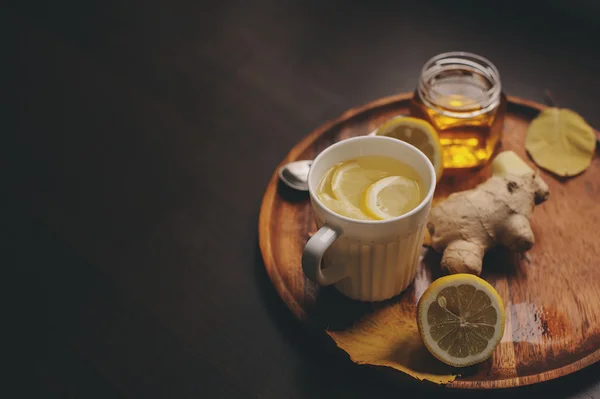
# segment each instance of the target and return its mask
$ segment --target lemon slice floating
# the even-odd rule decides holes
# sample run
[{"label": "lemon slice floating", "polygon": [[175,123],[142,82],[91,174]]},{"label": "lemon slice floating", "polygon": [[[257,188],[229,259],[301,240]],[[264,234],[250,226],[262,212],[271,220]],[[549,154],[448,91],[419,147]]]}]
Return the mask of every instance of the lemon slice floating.
[{"label": "lemon slice floating", "polygon": [[388,121],[378,128],[375,134],[381,136],[385,136],[395,138],[406,142],[414,146],[423,152],[429,159],[432,163],[436,172],[437,180],[441,178],[443,170],[442,152],[439,137],[436,131],[432,125],[426,121],[417,118],[401,116],[393,118]]},{"label": "lemon slice floating", "polygon": [[497,292],[490,284],[478,277],[470,274],[456,274],[439,278],[430,285],[419,300],[417,316],[419,331],[425,345],[432,354],[441,361],[454,367],[463,367],[484,361],[490,356],[500,341],[504,332],[505,316],[503,303]]},{"label": "lemon slice floating", "polygon": [[400,176],[388,176],[370,185],[364,193],[363,202],[363,209],[366,214],[373,218],[383,220],[399,216],[416,207],[420,202],[420,191],[419,186],[416,181]]},{"label": "lemon slice floating", "polygon": [[363,213],[361,209],[354,206],[350,204],[336,199],[332,197],[327,194],[323,194],[321,197],[322,202],[324,203],[326,207],[334,212],[347,217],[360,220],[370,220],[371,218],[364,213]]},{"label": "lemon slice floating", "polygon": [[351,205],[359,209],[364,192],[371,183],[382,178],[387,174],[381,170],[361,168],[358,162],[354,161],[349,161],[343,163],[337,167],[332,176],[331,181],[331,189],[336,199]]}]

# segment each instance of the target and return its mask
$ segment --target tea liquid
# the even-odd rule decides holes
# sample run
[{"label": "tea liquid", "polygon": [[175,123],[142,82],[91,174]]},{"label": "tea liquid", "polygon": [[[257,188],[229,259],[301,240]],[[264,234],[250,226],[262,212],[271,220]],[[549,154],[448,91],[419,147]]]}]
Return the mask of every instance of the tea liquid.
[{"label": "tea liquid", "polygon": [[[421,202],[426,194],[419,175],[412,167],[394,158],[383,156],[362,156],[334,165],[322,177],[316,191],[317,197],[331,210],[344,216],[360,219],[372,219],[373,213],[369,211],[369,204],[366,199],[365,194],[371,185],[387,177],[398,176],[408,179],[416,184],[415,192],[407,192],[396,186],[382,192],[382,201],[399,202],[416,193],[417,198],[413,198],[410,202],[413,206],[404,212],[408,212]],[[380,203],[376,204],[385,209],[385,204]]]}]

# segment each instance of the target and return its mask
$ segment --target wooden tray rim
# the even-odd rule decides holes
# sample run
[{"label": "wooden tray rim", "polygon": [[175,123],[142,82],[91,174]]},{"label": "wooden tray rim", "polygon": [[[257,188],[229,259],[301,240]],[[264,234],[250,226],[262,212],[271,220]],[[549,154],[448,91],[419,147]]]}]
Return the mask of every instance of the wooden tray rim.
[{"label": "wooden tray rim", "polygon": [[[274,265],[270,243],[270,231],[267,227],[265,216],[269,207],[273,204],[277,188],[278,176],[278,171],[281,166],[297,158],[301,154],[317,139],[325,132],[333,127],[374,108],[382,107],[392,103],[407,101],[412,98],[413,92],[383,97],[360,106],[348,109],[337,118],[326,122],[314,130],[293,147],[277,167],[268,183],[268,185],[262,200],[259,216],[259,244],[264,263]],[[450,388],[469,389],[488,389],[509,388],[534,384],[544,382],[564,376],[580,370],[600,360],[600,347],[585,357],[565,366],[537,374],[489,381],[462,381],[458,379],[445,385]],[[284,283],[276,267],[266,267],[267,273],[278,294],[296,318],[303,322],[306,318],[306,314]],[[507,96],[508,105],[515,105],[539,111],[549,107],[533,101],[513,96]]]}]

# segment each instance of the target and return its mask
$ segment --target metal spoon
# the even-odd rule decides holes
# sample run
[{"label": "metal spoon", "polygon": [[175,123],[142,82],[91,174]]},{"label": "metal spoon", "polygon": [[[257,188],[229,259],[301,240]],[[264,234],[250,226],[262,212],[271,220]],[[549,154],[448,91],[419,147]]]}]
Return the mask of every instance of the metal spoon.
[{"label": "metal spoon", "polygon": [[[281,167],[278,174],[281,180],[288,186],[299,191],[308,191],[308,184],[307,180],[312,160],[302,160],[289,163]],[[376,130],[368,134],[371,135],[376,134]]]},{"label": "metal spoon", "polygon": [[301,191],[308,191],[308,173],[313,160],[302,160],[289,163],[281,167],[279,171],[279,176],[282,181],[288,186],[294,189]]}]

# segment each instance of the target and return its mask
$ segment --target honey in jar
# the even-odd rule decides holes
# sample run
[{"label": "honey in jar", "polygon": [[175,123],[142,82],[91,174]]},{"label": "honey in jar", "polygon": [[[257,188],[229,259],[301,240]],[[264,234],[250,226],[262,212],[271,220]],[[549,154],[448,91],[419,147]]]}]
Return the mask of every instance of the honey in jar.
[{"label": "honey in jar", "polygon": [[467,170],[482,166],[489,161],[502,135],[504,116],[506,112],[506,97],[502,91],[499,73],[495,66],[488,60],[478,55],[461,52],[452,52],[438,55],[429,60],[424,66],[411,105],[411,115],[426,120],[432,124],[438,132],[443,152],[444,172]]}]

